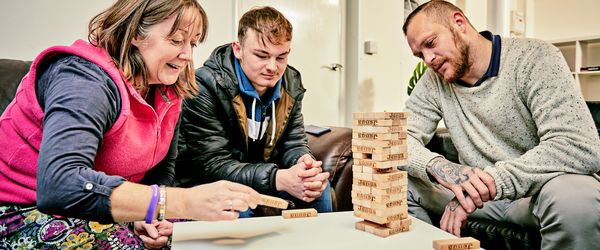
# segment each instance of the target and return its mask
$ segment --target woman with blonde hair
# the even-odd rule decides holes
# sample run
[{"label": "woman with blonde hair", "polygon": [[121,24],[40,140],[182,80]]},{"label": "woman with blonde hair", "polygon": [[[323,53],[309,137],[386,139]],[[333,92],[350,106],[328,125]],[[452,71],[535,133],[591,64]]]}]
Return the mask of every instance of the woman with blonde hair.
[{"label": "woman with blonde hair", "polygon": [[182,99],[198,93],[192,61],[193,48],[205,39],[208,24],[205,12],[196,0],[119,0],[106,10],[94,17],[89,26],[89,42],[79,40],[69,46],[55,46],[47,49],[36,57],[29,72],[22,80],[15,97],[0,118],[0,207],[0,249],[47,249],[80,248],[113,249],[160,248],[166,246],[172,231],[172,223],[165,219],[174,218],[205,220],[224,220],[238,218],[240,212],[255,207],[259,198],[258,193],[246,186],[224,181],[183,189],[165,187],[173,184],[179,120]]}]

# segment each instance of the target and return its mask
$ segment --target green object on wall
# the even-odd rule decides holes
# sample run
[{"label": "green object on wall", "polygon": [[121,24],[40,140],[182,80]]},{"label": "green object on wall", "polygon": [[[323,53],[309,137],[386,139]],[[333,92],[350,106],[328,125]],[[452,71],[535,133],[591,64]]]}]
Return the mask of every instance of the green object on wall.
[{"label": "green object on wall", "polygon": [[423,61],[420,61],[416,66],[414,71],[413,72],[412,76],[409,81],[407,92],[409,96],[410,96],[416,84],[419,80],[424,74],[427,68],[427,67]]}]

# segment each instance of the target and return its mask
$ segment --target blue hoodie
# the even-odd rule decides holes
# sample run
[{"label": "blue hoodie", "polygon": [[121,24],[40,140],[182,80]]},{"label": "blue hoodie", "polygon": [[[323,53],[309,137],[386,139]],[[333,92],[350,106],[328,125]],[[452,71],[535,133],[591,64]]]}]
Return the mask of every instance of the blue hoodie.
[{"label": "blue hoodie", "polygon": [[[243,71],[238,59],[234,57],[234,65],[240,91],[248,98],[243,98],[247,112],[248,128],[248,133],[249,141],[259,141],[263,138],[268,126],[261,123],[265,122],[267,125],[271,119],[275,119],[275,106],[276,102],[280,97],[281,86],[284,78],[279,79],[275,87],[268,90],[263,97],[260,97],[256,90]],[[272,134],[275,134],[276,130],[276,126],[272,126]],[[272,112],[269,117],[268,112]],[[273,143],[272,139],[270,143]]]}]

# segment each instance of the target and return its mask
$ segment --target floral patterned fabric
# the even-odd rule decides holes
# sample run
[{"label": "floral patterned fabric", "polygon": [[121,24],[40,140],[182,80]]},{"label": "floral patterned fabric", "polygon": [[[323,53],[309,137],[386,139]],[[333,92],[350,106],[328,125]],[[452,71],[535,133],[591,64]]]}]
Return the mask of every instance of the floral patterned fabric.
[{"label": "floral patterned fabric", "polygon": [[0,249],[143,249],[143,243],[139,237],[134,235],[133,231],[126,223],[120,224],[100,224],[95,222],[78,219],[53,216],[41,213],[34,207],[23,207],[22,206],[0,206]]}]

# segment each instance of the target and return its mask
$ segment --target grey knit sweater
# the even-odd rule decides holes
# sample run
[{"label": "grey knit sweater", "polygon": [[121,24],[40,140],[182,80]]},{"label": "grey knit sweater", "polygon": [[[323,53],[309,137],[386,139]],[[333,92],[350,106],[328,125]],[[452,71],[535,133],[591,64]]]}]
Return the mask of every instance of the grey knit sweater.
[{"label": "grey knit sweater", "polygon": [[548,180],[565,173],[590,174],[600,170],[600,141],[590,113],[559,50],[548,43],[539,40],[503,38],[501,52],[499,76],[489,78],[477,87],[465,87],[457,84],[445,82],[429,69],[416,86],[406,104],[407,109],[410,114],[408,122],[409,174],[429,182],[425,167],[430,160],[440,156],[424,147],[431,139],[439,121],[443,120],[458,151],[460,164],[481,168],[492,176],[495,180],[498,193],[495,199],[515,199],[535,195]]}]

